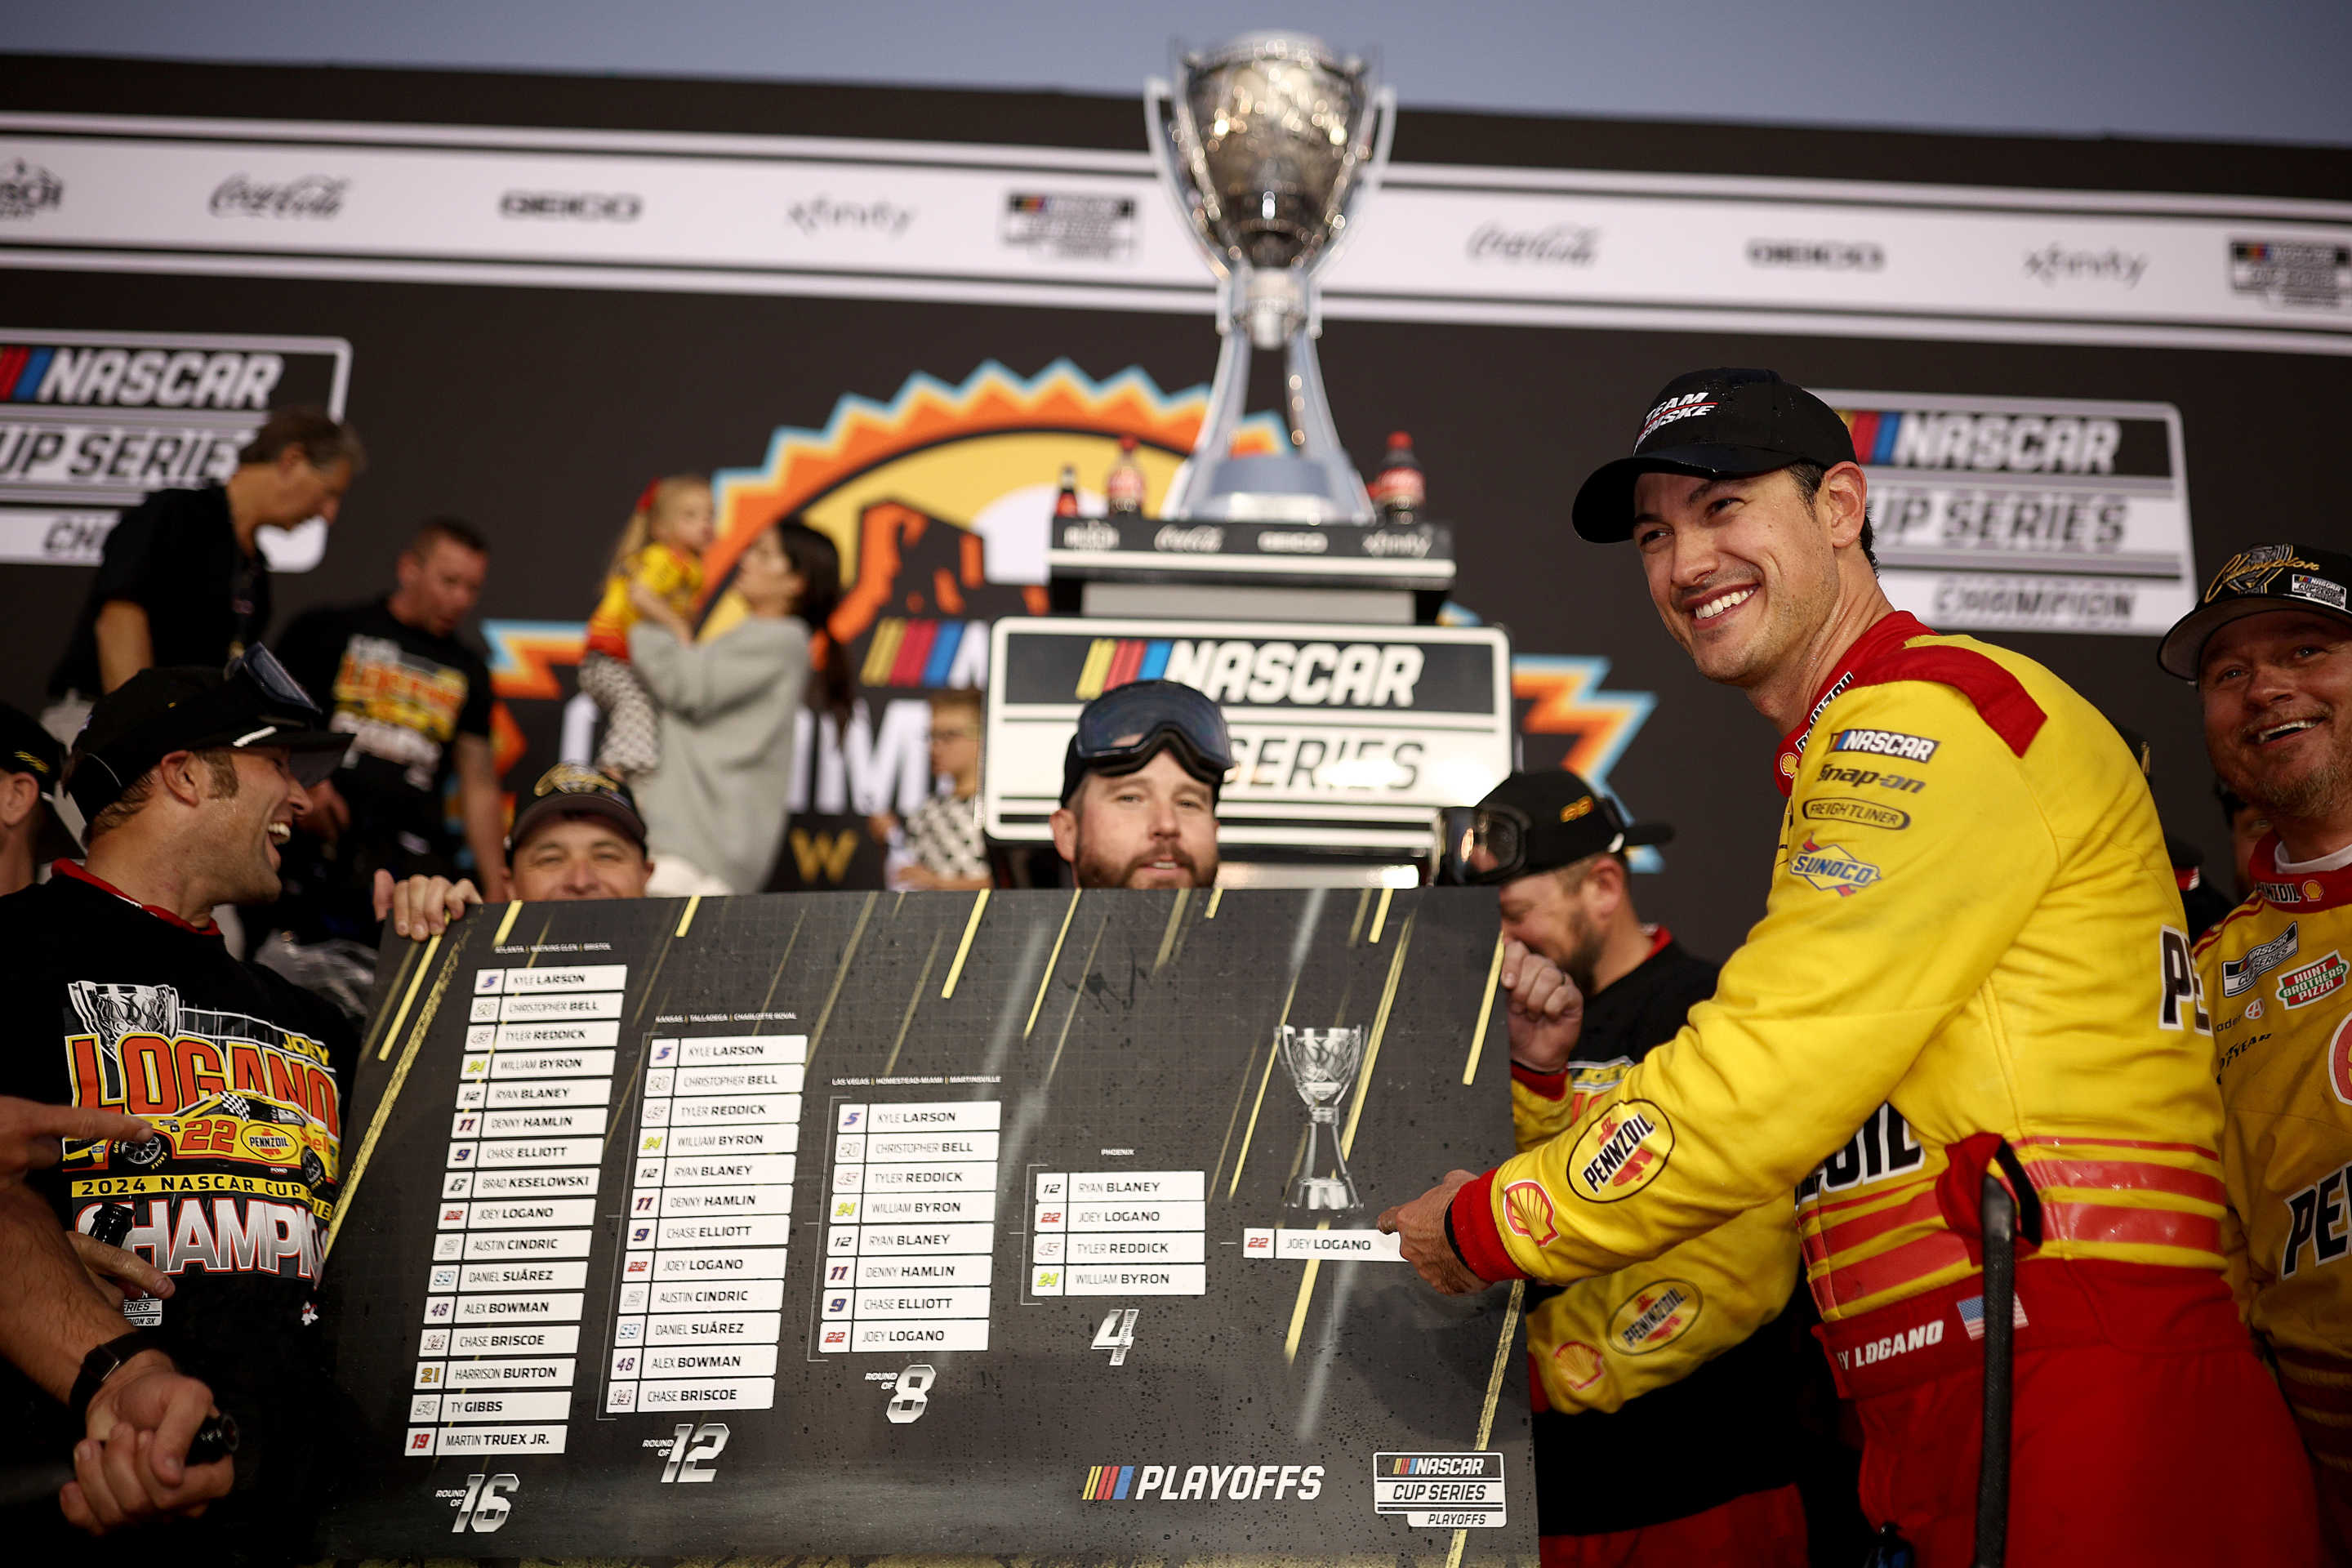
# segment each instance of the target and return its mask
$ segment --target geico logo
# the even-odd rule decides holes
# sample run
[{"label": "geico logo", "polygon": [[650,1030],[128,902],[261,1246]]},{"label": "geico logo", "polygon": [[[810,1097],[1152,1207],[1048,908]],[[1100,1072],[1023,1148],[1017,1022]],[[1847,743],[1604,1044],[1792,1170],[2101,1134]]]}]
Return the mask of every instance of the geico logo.
[{"label": "geico logo", "polygon": [[642,213],[642,198],[630,193],[577,193],[509,191],[500,197],[500,215],[509,217],[553,217],[633,223]]},{"label": "geico logo", "polygon": [[[264,409],[285,368],[281,356],[274,353],[61,346],[54,351],[29,401],[46,404],[239,409]],[[25,399],[21,384],[16,396]]]},{"label": "geico logo", "polygon": [[1165,678],[1193,686],[1220,703],[1263,705],[1284,702],[1306,705],[1409,708],[1426,658],[1423,649],[1411,644],[1334,643],[1202,639],[1175,641],[1164,672]]},{"label": "geico logo", "polygon": [[1329,546],[1328,536],[1314,531],[1262,532],[1256,542],[1261,552],[1318,554],[1328,552]]},{"label": "geico logo", "polygon": [[1381,790],[1408,792],[1416,785],[1425,750],[1423,742],[1381,735],[1291,735],[1279,732],[1236,731],[1232,736],[1235,764],[1234,789],[1319,794],[1356,793]]},{"label": "geico logo", "polygon": [[2038,473],[2112,474],[2121,435],[2119,420],[2062,416],[1911,412],[1895,416],[1900,422],[1890,448],[1881,435],[1878,445],[1888,455],[1870,458],[1874,466]]}]

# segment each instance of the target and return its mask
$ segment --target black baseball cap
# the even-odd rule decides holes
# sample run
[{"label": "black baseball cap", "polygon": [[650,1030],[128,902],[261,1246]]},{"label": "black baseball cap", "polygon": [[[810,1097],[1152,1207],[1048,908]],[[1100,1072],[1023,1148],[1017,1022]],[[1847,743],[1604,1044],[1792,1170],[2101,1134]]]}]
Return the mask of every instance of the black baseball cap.
[{"label": "black baseball cap", "polygon": [[1823,401],[1768,369],[1716,368],[1688,373],[1668,383],[1653,399],[1631,456],[1605,464],[1588,478],[1577,496],[1572,515],[1575,531],[1588,542],[1614,542],[1631,538],[1635,482],[1643,473],[1673,472],[1713,479],[1749,477],[1808,461],[1825,468],[1857,460],[1848,426]]},{"label": "black baseball cap", "polygon": [[1595,855],[1672,841],[1674,830],[1668,824],[1631,822],[1615,801],[1577,774],[1566,770],[1512,773],[1475,806],[1442,809],[1438,818],[1438,882],[1485,886],[1563,868]]},{"label": "black baseball cap", "polygon": [[256,643],[223,671],[190,667],[145,668],[98,700],[76,742],[64,788],[87,823],[167,755],[181,751],[281,749],[290,752],[294,776],[307,788],[332,773],[352,742],[352,735],[329,730],[320,709],[265,647]]},{"label": "black baseball cap", "polygon": [[0,773],[25,773],[37,778],[42,796],[53,800],[64,771],[67,750],[30,715],[11,705],[0,702]]},{"label": "black baseball cap", "polygon": [[1157,679],[1126,683],[1097,696],[1082,709],[1066,754],[1062,805],[1066,806],[1088,772],[1118,776],[1138,771],[1162,749],[1170,750],[1186,772],[1210,786],[1214,800],[1234,764],[1227,726],[1217,704],[1199,689],[1177,681]]},{"label": "black baseball cap", "polygon": [[549,769],[533,784],[530,797],[518,807],[507,838],[507,848],[510,856],[537,826],[551,820],[578,815],[604,816],[621,828],[642,848],[646,845],[647,831],[632,790],[625,782],[598,769],[565,762]]},{"label": "black baseball cap", "polygon": [[2197,679],[2206,641],[2222,626],[2248,616],[2283,610],[2317,612],[2352,622],[2352,555],[2300,543],[2279,543],[2255,546],[2233,556],[2210,579],[2199,604],[2166,633],[2157,651],[2162,669],[2186,681]]}]

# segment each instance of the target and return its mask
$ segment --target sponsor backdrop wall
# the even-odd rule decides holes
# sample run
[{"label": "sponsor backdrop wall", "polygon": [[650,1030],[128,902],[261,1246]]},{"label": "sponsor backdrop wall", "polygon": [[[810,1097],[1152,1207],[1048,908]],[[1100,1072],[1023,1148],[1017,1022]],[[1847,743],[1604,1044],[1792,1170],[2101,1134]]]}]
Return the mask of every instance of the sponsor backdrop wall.
[{"label": "sponsor backdrop wall", "polygon": [[[924,691],[984,682],[993,619],[1040,613],[1046,520],[1059,468],[1073,463],[1093,507],[1120,436],[1136,436],[1155,500],[1198,426],[1215,351],[1212,286],[1148,170],[1138,102],[1043,96],[18,59],[0,131],[0,696],[37,705],[115,510],[143,489],[225,472],[236,437],[274,401],[324,403],[357,421],[374,456],[335,529],[282,542],[280,612],[380,592],[408,528],[436,510],[474,519],[497,542],[484,616],[509,789],[593,738],[572,671],[604,559],[634,496],[656,473],[712,470],[723,520],[714,576],[771,521],[799,513],[840,541],[853,586],[829,631],[866,692],[856,723],[812,725],[779,887],[874,886],[882,866],[863,814],[911,808],[926,790]],[[1994,637],[2047,662],[2154,742],[2166,816],[2225,864],[2189,693],[2158,674],[2151,637],[2191,601],[2200,574],[2252,542],[2344,535],[2324,480],[2341,445],[2352,299],[2352,153],[1405,114],[1388,179],[1328,281],[1322,361],[1341,433],[1368,471],[1391,429],[1411,431],[1462,563],[1454,616],[1507,627],[1524,763],[1576,766],[1682,834],[1640,886],[1643,909],[1720,954],[1758,912],[1775,818],[1772,734],[1737,695],[1699,681],[1648,609],[1632,555],[1576,542],[1565,507],[1589,468],[1624,450],[1657,385],[1700,363],[1765,363],[1832,396],[1870,468],[1889,592],[1932,624]]]}]

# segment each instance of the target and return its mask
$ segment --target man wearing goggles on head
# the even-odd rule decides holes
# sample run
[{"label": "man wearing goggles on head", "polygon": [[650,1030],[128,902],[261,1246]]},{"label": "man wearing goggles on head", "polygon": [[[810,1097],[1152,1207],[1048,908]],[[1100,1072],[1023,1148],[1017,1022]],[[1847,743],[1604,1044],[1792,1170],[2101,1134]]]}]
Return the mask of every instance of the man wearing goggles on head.
[{"label": "man wearing goggles on head", "polygon": [[1078,888],[1203,889],[1214,883],[1218,864],[1216,807],[1223,782],[1234,766],[1230,740],[1221,710],[1195,688],[1156,679],[1118,687],[1091,700],[1082,710],[1066,756],[1062,804],[1050,819],[1055,849],[1072,867]]},{"label": "man wearing goggles on head", "polygon": [[[348,744],[266,649],[255,644],[224,674],[198,668],[148,668],[100,699],[69,761],[65,789],[86,818],[87,865],[58,861],[52,879],[0,900],[0,1005],[8,1010],[0,1094],[147,1119],[155,1137],[69,1139],[61,1163],[0,1190],[0,1350],[33,1385],[34,1414],[7,1436],[14,1460],[74,1459],[75,1477],[40,1527],[103,1532],[173,1514],[205,1513],[174,1531],[171,1549],[205,1561],[245,1561],[255,1540],[299,1542],[337,1432],[345,1429],[315,1323],[323,1237],[339,1193],[341,1122],[358,1044],[354,1028],[332,1005],[268,970],[230,958],[211,920],[214,908],[276,898],[279,850],[314,782],[334,768]],[[124,1247],[160,1275],[132,1331],[115,1303],[98,1296],[60,1230],[89,1232],[126,1211]],[[242,1431],[234,1458],[189,1463],[190,1440],[216,1404]],[[87,1552],[36,1535],[15,1542],[26,1561],[80,1559]]]},{"label": "man wearing goggles on head", "polygon": [[1706,677],[1740,689],[1783,735],[1772,777],[1788,801],[1765,913],[1685,1026],[1549,1141],[1484,1174],[1463,1173],[1386,1217],[1426,1279],[1454,1292],[1523,1275],[1563,1284],[1619,1269],[1794,1192],[1808,1273],[1834,1371],[1864,1428],[1863,1507],[1930,1568],[2007,1553],[2018,1567],[2315,1562],[2311,1485],[2284,1404],[2252,1352],[2223,1279],[2224,1217],[2214,1056],[2160,825],[2137,762],[2098,710],[2042,666],[2002,648],[1935,632],[1890,605],[1873,565],[1865,476],[1840,416],[1772,372],[1724,368],[1680,376],[1654,399],[1630,456],[1595,472],[1574,504],[1577,531],[1591,541],[1630,541],[1655,610]]},{"label": "man wearing goggles on head", "polygon": [[[1792,1324],[1778,1322],[1800,1275],[1793,1215],[1782,1202],[1763,1205],[1645,1264],[1530,1294],[1527,1317],[1538,1518],[1544,1568],[1673,1568],[1703,1562],[1730,1568],[1804,1568],[1809,1560],[1805,1506],[1795,1483],[1807,1437],[1797,1421],[1801,1379]],[[1512,1047],[1512,1100],[1517,1148],[1541,1145],[1682,1026],[1690,1008],[1714,993],[1718,965],[1685,952],[1663,926],[1643,925],[1632,901],[1627,849],[1671,840],[1671,827],[1629,822],[1615,802],[1570,772],[1514,773],[1476,805],[1440,813],[1438,881],[1496,888]],[[1526,1026],[1555,989],[1566,990],[1583,1019],[1572,1052]]]}]

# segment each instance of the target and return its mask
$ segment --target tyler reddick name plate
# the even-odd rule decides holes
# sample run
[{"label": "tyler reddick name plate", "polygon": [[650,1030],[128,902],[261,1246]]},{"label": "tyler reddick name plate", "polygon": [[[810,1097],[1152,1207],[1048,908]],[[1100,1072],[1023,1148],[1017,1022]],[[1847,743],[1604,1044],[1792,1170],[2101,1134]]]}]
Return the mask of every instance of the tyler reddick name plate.
[{"label": "tyler reddick name plate", "polygon": [[1508,1289],[1462,1300],[1430,1293],[1370,1222],[1449,1165],[1503,1158],[1512,1148],[1504,1026],[1481,994],[1496,944],[1492,900],[1468,889],[835,895],[487,907],[430,947],[389,943],[352,1111],[359,1131],[325,1278],[342,1384],[362,1415],[351,1484],[329,1516],[335,1556],[1050,1555],[1084,1562],[1265,1556],[1390,1561],[1442,1552],[1496,1567],[1535,1555],[1520,1302]]}]

